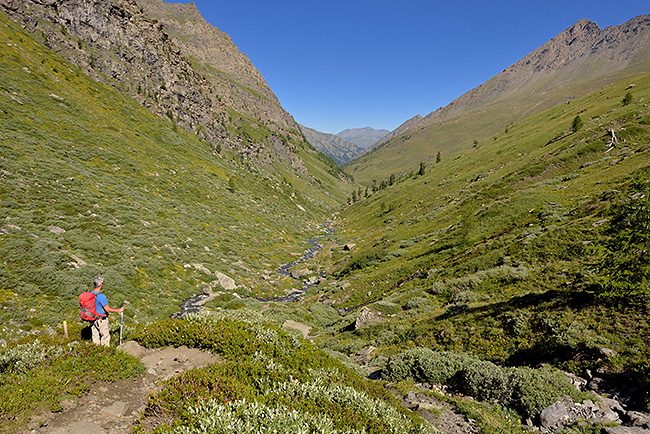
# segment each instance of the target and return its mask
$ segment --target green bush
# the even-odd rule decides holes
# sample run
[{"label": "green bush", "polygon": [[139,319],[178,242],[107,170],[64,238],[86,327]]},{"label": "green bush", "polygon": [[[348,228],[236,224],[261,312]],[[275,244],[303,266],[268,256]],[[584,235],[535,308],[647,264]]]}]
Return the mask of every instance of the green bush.
[{"label": "green bush", "polygon": [[389,381],[401,381],[405,379],[433,384],[444,384],[455,388],[460,392],[483,401],[497,401],[527,417],[535,417],[546,407],[550,405],[563,395],[568,395],[578,399],[579,392],[562,373],[546,368],[540,369],[522,368],[502,368],[490,362],[480,360],[475,356],[445,352],[437,352],[424,348],[416,348],[388,358],[381,377]]},{"label": "green bush", "polygon": [[353,271],[363,269],[372,265],[376,264],[380,261],[386,256],[386,252],[382,249],[376,249],[369,251],[360,253],[354,256],[345,266],[342,270],[337,273],[339,277],[347,275]]},{"label": "green bush", "polygon": [[398,304],[382,300],[374,304],[373,306],[376,310],[381,312],[387,315],[393,315],[399,313],[402,309]]}]

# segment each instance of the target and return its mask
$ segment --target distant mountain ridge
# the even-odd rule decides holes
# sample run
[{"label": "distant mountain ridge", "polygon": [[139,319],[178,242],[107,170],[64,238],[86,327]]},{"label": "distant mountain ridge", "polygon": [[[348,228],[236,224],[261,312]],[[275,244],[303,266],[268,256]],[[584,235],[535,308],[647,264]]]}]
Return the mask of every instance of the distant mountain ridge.
[{"label": "distant mountain ridge", "polygon": [[364,149],[368,149],[383,137],[391,131],[383,129],[378,130],[371,127],[366,127],[362,128],[356,128],[343,130],[335,135],[349,142],[351,142]]},{"label": "distant mountain ridge", "polygon": [[320,132],[300,124],[301,129],[309,143],[315,148],[326,155],[330,157],[340,166],[341,166],[365,152],[364,149],[351,142],[345,140],[337,135]]},{"label": "distant mountain ridge", "polygon": [[480,86],[462,95],[446,106],[433,111],[423,119],[399,128],[389,135],[370,152],[351,162],[351,172],[357,180],[368,184],[374,177],[413,170],[422,161],[430,159],[439,152],[443,154],[457,154],[495,136],[520,119],[576,98],[612,82],[647,70],[650,66],[650,15],[641,15],[615,27],[601,28],[590,20],[580,20],[546,43]]}]

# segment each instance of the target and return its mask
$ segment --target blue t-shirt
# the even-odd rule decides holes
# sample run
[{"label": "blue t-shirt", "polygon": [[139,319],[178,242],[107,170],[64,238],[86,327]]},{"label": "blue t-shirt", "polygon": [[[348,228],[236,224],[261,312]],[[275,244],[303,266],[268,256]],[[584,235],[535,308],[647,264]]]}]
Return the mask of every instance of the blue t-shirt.
[{"label": "blue t-shirt", "polygon": [[96,310],[98,314],[104,316],[108,313],[104,310],[104,306],[108,305],[108,301],[106,295],[100,292],[91,291],[96,295]]}]

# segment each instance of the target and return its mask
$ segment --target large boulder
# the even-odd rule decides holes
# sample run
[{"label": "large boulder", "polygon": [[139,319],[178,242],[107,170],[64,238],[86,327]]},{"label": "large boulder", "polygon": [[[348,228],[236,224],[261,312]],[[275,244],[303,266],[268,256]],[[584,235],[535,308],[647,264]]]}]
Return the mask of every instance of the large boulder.
[{"label": "large boulder", "polygon": [[234,279],[218,271],[215,271],[214,275],[217,277],[219,284],[223,289],[228,290],[233,290],[237,288],[237,286]]},{"label": "large boulder", "polygon": [[357,330],[363,326],[368,325],[376,324],[382,321],[381,313],[373,310],[365,306],[360,312],[355,322],[355,330]]}]

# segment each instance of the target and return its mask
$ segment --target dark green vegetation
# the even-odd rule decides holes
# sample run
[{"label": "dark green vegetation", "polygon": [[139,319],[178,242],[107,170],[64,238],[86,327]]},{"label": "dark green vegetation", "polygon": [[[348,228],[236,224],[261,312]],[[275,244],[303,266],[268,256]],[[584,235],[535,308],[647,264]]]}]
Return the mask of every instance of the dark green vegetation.
[{"label": "dark green vegetation", "polygon": [[[263,271],[272,271],[309,247],[304,241],[320,231],[317,224],[322,222],[346,195],[335,164],[303,142],[294,145],[307,170],[301,173],[277,161],[265,166],[224,151],[218,155],[207,144],[156,117],[119,92],[95,82],[32,39],[0,14],[0,201],[0,322],[6,325],[0,332],[0,337],[11,337],[16,329],[26,331],[42,325],[52,326],[77,317],[78,295],[99,273],[106,278],[105,290],[114,306],[127,299],[127,322],[165,317],[177,310],[181,299],[202,291],[204,286],[215,280],[214,271],[220,271],[235,279],[239,296],[269,296],[297,285],[289,278],[262,279]],[[39,305],[34,313],[24,306]]]},{"label": "dark green vegetation", "polygon": [[383,375],[386,380],[400,381],[408,377],[422,383],[451,385],[460,392],[486,402],[498,402],[506,407],[514,409],[525,417],[534,418],[545,408],[552,404],[562,395],[570,396],[575,399],[579,399],[579,393],[564,374],[547,369],[537,370],[525,367],[509,368],[502,368],[490,362],[483,361],[474,356],[447,352],[437,352],[427,349],[415,349],[393,356],[388,360]]},{"label": "dark green vegetation", "polygon": [[[321,258],[342,281],[322,294],[321,299],[353,313],[365,304],[379,319],[353,331],[337,323],[319,342],[333,349],[351,354],[369,345],[378,347],[376,365],[382,365],[381,358],[415,347],[472,354],[484,360],[507,366],[538,366],[545,363],[582,375],[598,370],[618,384],[627,382],[626,390],[639,407],[648,407],[648,361],[650,352],[648,228],[650,224],[648,201],[650,172],[650,75],[644,73],[515,123],[489,141],[435,163],[429,163],[424,174],[406,176],[342,212],[335,240],[339,245],[354,243],[357,247],[349,252],[333,247],[331,258]],[[629,83],[635,83],[633,103],[623,104]],[[583,122],[579,129],[575,120],[578,113]]]}]

